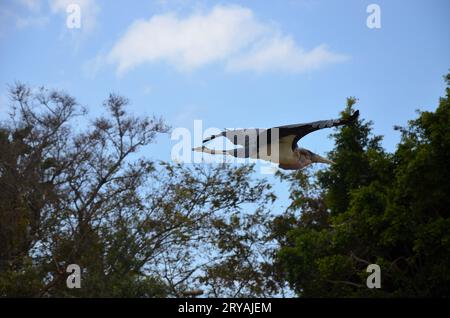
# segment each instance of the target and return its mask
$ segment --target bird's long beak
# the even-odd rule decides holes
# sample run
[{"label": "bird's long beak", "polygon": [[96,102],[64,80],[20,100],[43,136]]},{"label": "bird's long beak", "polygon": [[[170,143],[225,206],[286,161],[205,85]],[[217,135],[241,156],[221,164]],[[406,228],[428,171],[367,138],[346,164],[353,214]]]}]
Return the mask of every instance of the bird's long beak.
[{"label": "bird's long beak", "polygon": [[312,158],[311,156],[311,161],[317,163],[323,163],[330,164],[334,164],[334,162],[328,159],[316,154],[313,154]]}]

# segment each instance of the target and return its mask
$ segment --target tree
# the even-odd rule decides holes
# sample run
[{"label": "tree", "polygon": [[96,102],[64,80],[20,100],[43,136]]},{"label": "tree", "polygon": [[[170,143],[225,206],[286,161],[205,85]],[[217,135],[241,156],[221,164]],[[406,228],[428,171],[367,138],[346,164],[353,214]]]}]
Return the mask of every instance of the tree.
[{"label": "tree", "polygon": [[[297,214],[301,213],[301,218],[292,216],[290,220],[284,219],[284,227],[275,229],[274,234],[285,242],[278,254],[278,267],[297,294],[306,297],[341,296],[449,296],[450,265],[447,253],[449,246],[449,169],[445,166],[449,161],[450,122],[449,91],[447,86],[447,96],[441,99],[436,112],[420,112],[417,119],[409,122],[408,127],[399,129],[402,133],[402,139],[394,154],[387,154],[379,144],[380,136],[370,136],[370,125],[359,121],[354,124],[339,129],[332,135],[337,143],[329,156],[337,163],[328,169],[309,178],[303,171],[290,176],[281,175],[282,179],[291,182],[291,190],[304,189],[292,197],[303,200],[301,205],[295,199],[291,206]],[[382,276],[382,289],[367,289],[365,282],[368,275],[365,271],[368,265],[373,263],[380,265]],[[355,100],[350,98],[342,116],[348,116]],[[311,188],[320,189],[312,193],[304,190]]]},{"label": "tree", "polygon": [[[232,167],[228,165],[208,166],[191,166],[152,161],[139,155],[139,151],[153,142],[157,134],[169,132],[169,127],[159,118],[140,118],[129,115],[125,110],[128,100],[118,95],[110,95],[104,104],[108,114],[92,119],[87,114],[74,98],[64,92],[41,89],[34,91],[19,82],[10,89],[12,105],[10,119],[0,125],[0,270],[0,296],[28,296],[137,297],[178,296],[188,289],[201,288],[210,296],[234,295],[238,296],[265,295],[276,292],[279,287],[266,268],[271,249],[265,247],[264,227],[272,217],[267,207],[275,198],[265,180],[252,180],[252,166]],[[68,289],[66,285],[68,264],[78,264],[82,270],[82,289]]]},{"label": "tree", "polygon": [[[338,128],[332,136],[336,145],[329,155],[335,164],[323,171],[305,170],[277,175],[289,184],[291,204],[283,215],[271,212],[276,197],[266,180],[254,178],[252,166],[212,165],[186,165],[154,161],[142,156],[142,149],[154,142],[156,134],[168,133],[169,127],[159,118],[138,118],[125,112],[129,100],[117,95],[110,95],[105,102],[106,114],[92,119],[72,96],[60,91],[34,90],[20,83],[11,87],[11,117],[0,124],[0,272],[0,296],[77,297],[173,297],[185,295],[189,291],[201,289],[207,297],[267,297],[287,294],[286,282],[297,295],[304,297],[342,297],[449,296],[450,202],[450,171],[447,166],[450,158],[450,75],[446,75],[447,91],[435,112],[422,112],[405,127],[396,127],[402,134],[395,153],[388,153],[380,146],[381,137],[371,134],[371,123],[361,119],[347,126]],[[366,288],[367,267],[370,263],[381,266],[382,289]],[[82,289],[67,289],[68,264],[78,264],[82,270]],[[341,116],[351,116],[356,99],[350,97]]]}]

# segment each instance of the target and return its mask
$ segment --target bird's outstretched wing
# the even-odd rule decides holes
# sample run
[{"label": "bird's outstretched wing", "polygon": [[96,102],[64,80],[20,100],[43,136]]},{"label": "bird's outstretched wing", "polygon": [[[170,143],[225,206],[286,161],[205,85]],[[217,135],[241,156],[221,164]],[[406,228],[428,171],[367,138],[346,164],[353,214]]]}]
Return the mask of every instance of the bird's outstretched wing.
[{"label": "bird's outstretched wing", "polygon": [[202,143],[205,143],[219,137],[224,137],[226,138],[235,145],[240,145],[244,147],[248,147],[249,139],[254,140],[268,129],[254,128],[249,128],[247,129],[226,130],[216,135],[213,135],[203,140]]},{"label": "bird's outstretched wing", "polygon": [[[260,139],[263,137],[266,144],[270,144],[272,139],[271,138],[272,133],[276,128],[278,131],[278,137],[280,145],[290,144],[293,151],[297,146],[297,142],[306,135],[314,131],[321,129],[339,126],[347,124],[357,119],[359,115],[359,111],[357,110],[348,118],[344,119],[324,120],[307,123],[280,126],[267,129],[258,128],[248,129],[226,130],[216,135],[213,135],[203,140],[203,144],[218,137],[224,137],[230,140],[235,145],[240,145],[247,149],[255,150],[256,152],[259,147]],[[249,142],[249,140],[256,140],[256,143]]]},{"label": "bird's outstretched wing", "polygon": [[278,129],[279,136],[280,142],[285,141],[292,142],[292,149],[295,149],[297,147],[297,143],[301,138],[310,133],[320,129],[340,126],[345,125],[356,120],[359,115],[359,110],[356,110],[349,118],[345,118],[328,120],[324,120],[307,123],[299,124],[288,125],[275,127],[268,130]]}]

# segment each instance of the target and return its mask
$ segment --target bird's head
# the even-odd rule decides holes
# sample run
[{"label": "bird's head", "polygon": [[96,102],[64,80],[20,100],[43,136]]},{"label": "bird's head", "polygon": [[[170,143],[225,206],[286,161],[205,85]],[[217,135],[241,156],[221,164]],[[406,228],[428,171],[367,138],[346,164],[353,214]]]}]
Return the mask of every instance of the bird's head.
[{"label": "bird's head", "polygon": [[334,162],[325,158],[306,149],[302,148],[297,148],[295,152],[299,160],[300,169],[301,168],[303,168],[313,163],[319,163],[334,164]]}]

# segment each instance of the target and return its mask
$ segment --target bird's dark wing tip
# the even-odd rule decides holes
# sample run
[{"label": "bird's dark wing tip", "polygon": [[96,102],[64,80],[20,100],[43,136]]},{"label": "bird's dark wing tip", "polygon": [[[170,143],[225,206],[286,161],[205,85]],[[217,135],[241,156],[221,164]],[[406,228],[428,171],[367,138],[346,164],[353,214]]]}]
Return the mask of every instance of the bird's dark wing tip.
[{"label": "bird's dark wing tip", "polygon": [[350,117],[350,122],[352,122],[356,120],[359,116],[359,110],[356,110]]},{"label": "bird's dark wing tip", "polygon": [[205,143],[214,139],[221,136],[225,137],[226,135],[226,131],[224,131],[220,133],[215,135],[210,135],[212,136],[206,138],[201,142],[204,143]]},{"label": "bird's dark wing tip", "polygon": [[206,138],[201,142],[204,143],[205,143],[212,140],[216,138],[216,136],[214,135],[211,136]]}]

